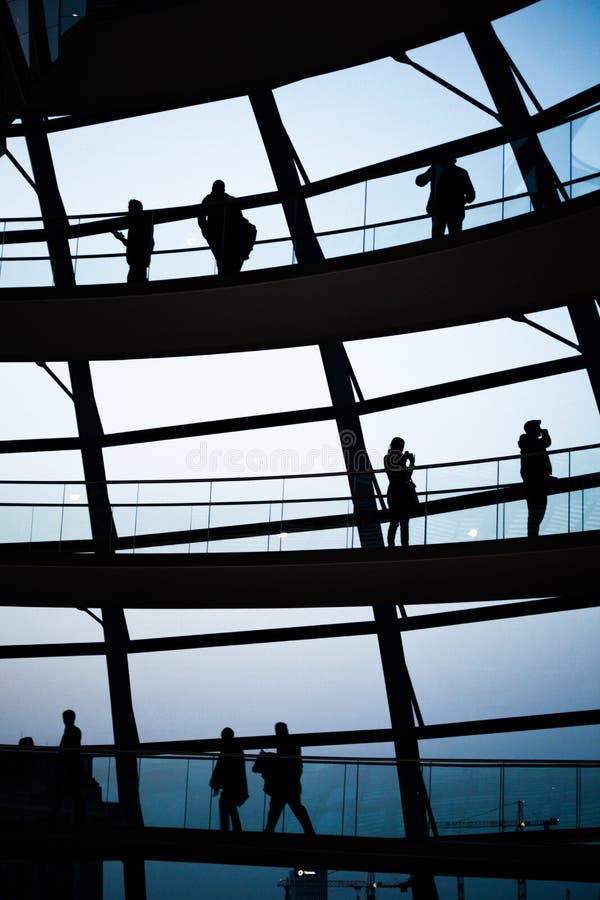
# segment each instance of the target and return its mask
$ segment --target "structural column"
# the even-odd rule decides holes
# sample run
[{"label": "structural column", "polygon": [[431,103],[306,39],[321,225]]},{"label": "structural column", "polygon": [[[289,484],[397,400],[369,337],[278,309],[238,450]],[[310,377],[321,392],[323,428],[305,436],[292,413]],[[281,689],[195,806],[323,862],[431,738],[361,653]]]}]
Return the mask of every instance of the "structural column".
[{"label": "structural column", "polygon": [[[94,548],[97,554],[106,555],[113,553],[115,530],[106,482],[106,475],[101,447],[102,427],[94,395],[89,361],[71,361],[68,365],[79,434]],[[41,119],[36,116],[23,116],[27,143],[47,238],[55,285],[62,288],[74,286],[75,281],[67,234],[68,222],[57,183],[48,140]],[[127,653],[129,637],[123,609],[104,607],[102,613],[113,729],[115,745],[134,751],[139,744],[131,693]],[[124,755],[116,758],[119,799],[125,815],[132,824],[142,824],[136,757]],[[146,897],[144,861],[124,861],[124,879],[128,898],[142,898]]]},{"label": "structural column", "polygon": [[[373,608],[392,725],[406,835],[414,839],[424,839],[428,833],[423,783],[419,764],[415,762],[419,757],[412,706],[412,687],[399,631],[395,604],[389,600],[385,603],[374,603]],[[362,546],[383,548],[381,528],[376,519],[376,504],[371,475],[353,474],[353,470],[371,470],[371,465],[365,444],[359,417],[356,412],[350,365],[342,342],[331,342],[319,346],[334,411],[349,480],[359,534]],[[297,259],[301,263],[321,261],[324,257],[313,228],[306,202],[299,192],[300,185],[294,148],[282,122],[272,92],[266,90],[250,94],[250,99],[278,189],[283,195],[282,206],[294,245]],[[437,893],[433,876],[416,876],[412,877],[414,897],[420,900],[435,900]]]},{"label": "structural column", "polygon": [[[483,21],[464,32],[474,54],[495,104],[502,123],[512,135],[520,135],[510,142],[535,210],[557,208],[561,203],[558,187],[560,182],[542,147],[539,137],[531,133],[531,124],[528,110],[510,63],[510,59],[489,21]],[[600,412],[600,318],[594,297],[583,297],[567,305],[580,349],[584,359],[597,405]]]}]

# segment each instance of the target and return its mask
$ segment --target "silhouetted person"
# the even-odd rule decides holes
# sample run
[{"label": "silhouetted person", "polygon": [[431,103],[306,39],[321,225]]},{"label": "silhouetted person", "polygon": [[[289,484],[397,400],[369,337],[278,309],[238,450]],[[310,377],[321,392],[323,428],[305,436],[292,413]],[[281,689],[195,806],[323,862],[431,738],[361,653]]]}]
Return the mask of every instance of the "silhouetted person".
[{"label": "silhouetted person", "polygon": [[273,832],[286,804],[289,806],[301,825],[305,833],[313,835],[315,832],[306,809],[301,801],[301,776],[302,770],[301,747],[293,737],[289,735],[287,723],[279,722],[275,724],[276,743],[276,752],[270,772],[270,790],[271,796],[265,832],[269,833]]},{"label": "silhouetted person", "polygon": [[409,518],[418,511],[418,499],[415,486],[412,480],[412,474],[415,462],[415,455],[404,450],[405,442],[401,437],[393,437],[388,451],[383,461],[385,470],[389,480],[389,484],[387,496],[388,506],[391,516],[387,537],[387,545],[393,547],[398,526],[400,524],[401,546],[409,546]]},{"label": "silhouetted person", "polygon": [[244,260],[248,258],[256,239],[256,228],[243,215],[241,210],[230,202],[236,199],[225,192],[225,183],[219,179],[213,183],[211,193],[205,196],[199,208],[198,223],[202,233],[215,258],[219,274],[234,274],[241,270]]},{"label": "silhouetted person", "polygon": [[81,738],[81,730],[75,723],[76,714],[73,710],[68,709],[63,712],[62,716],[65,727],[60,743],[60,749],[57,760],[56,775],[49,818],[51,822],[57,822],[63,800],[67,794],[72,798],[75,822],[80,824],[84,822],[85,818],[82,789]]},{"label": "silhouetted person", "polygon": [[521,475],[525,488],[525,493],[528,509],[528,518],[527,533],[528,537],[537,537],[546,510],[548,491],[552,470],[552,466],[547,449],[552,443],[547,429],[541,429],[541,420],[530,420],[524,423],[524,432],[520,437],[518,443],[521,454]]},{"label": "silhouetted person", "polygon": [[465,214],[465,204],[474,202],[475,196],[475,191],[468,173],[465,169],[457,166],[455,158],[445,158],[433,164],[427,171],[418,175],[415,180],[417,185],[422,187],[429,183],[431,184],[430,194],[426,208],[427,213],[432,216],[432,238],[438,238],[443,236],[447,227],[450,237],[459,234],[462,230],[462,224]]},{"label": "silhouetted person", "polygon": [[[11,754],[12,759],[9,757],[11,765],[14,771],[15,776],[20,779],[28,779],[32,776],[33,766],[32,754],[25,752],[22,754]],[[34,740],[30,735],[19,738],[18,745],[19,750],[27,751],[34,747]]]},{"label": "silhouetted person", "polygon": [[142,202],[136,199],[130,199],[128,206],[129,215],[128,222],[128,235],[126,239],[121,232],[116,231],[112,234],[126,246],[126,257],[129,267],[127,282],[139,284],[148,282],[148,269],[154,244],[153,233],[153,224],[151,214],[144,212]]},{"label": "silhouetted person", "polygon": [[220,792],[219,802],[220,822],[221,830],[228,831],[231,823],[231,831],[242,831],[238,809],[248,798],[248,794],[244,755],[234,742],[234,731],[226,726],[221,733],[221,750],[209,783],[215,795]]}]

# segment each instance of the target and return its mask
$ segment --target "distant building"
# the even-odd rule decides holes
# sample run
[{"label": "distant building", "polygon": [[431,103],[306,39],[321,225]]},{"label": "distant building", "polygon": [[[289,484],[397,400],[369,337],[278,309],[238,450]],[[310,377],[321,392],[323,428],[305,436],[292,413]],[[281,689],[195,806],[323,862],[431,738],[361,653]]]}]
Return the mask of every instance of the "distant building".
[{"label": "distant building", "polygon": [[328,875],[327,870],[308,870],[299,868],[290,871],[289,878],[290,883],[289,900],[327,900],[328,896]]}]

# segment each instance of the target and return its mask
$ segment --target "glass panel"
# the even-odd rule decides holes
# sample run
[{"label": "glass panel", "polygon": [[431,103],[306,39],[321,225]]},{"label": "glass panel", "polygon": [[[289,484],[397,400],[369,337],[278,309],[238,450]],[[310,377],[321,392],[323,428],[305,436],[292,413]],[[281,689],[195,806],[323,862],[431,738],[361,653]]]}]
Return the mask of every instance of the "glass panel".
[{"label": "glass panel", "polygon": [[576,824],[576,809],[577,787],[576,770],[574,766],[555,767],[549,766],[537,767],[533,766],[529,767],[506,766],[505,771],[504,798],[504,818],[508,829],[520,827],[522,821],[524,830],[551,827],[551,820],[558,819],[562,828],[573,828]]},{"label": "glass panel", "polygon": [[363,836],[404,837],[404,828],[399,793],[398,776],[395,766],[360,763],[358,774],[356,835]]},{"label": "glass panel", "polygon": [[[439,834],[451,836],[502,831],[594,827],[600,825],[600,767],[597,763],[487,762],[440,762],[432,760],[410,766],[428,794]],[[303,757],[302,801],[318,834],[336,834],[381,837],[402,837],[404,830],[396,761],[390,759],[372,760],[313,757]],[[218,800],[209,786],[216,756],[209,754],[197,757],[142,756],[138,761],[140,797],[145,826],[208,829],[220,829]],[[85,808],[90,818],[102,817],[106,824],[123,825],[123,815],[119,807],[115,760],[112,756],[82,754]],[[48,788],[58,755],[22,750],[2,750],[2,771],[12,778],[14,792],[3,792],[3,805],[6,814],[25,801],[13,776],[25,766],[30,775],[33,763],[44,784],[42,793],[30,792],[26,810],[48,813]],[[264,778],[252,771],[256,754],[245,757],[249,797],[239,810],[244,831],[263,831],[269,800],[264,791]],[[298,833],[302,828],[288,807],[277,825],[278,832]]]},{"label": "glass panel", "polygon": [[[588,115],[575,119],[572,124],[572,178],[576,178],[600,171],[600,110]],[[600,186],[600,178],[586,184],[593,184],[596,189]],[[573,196],[577,195],[574,187]]]},{"label": "glass panel", "polygon": [[449,835],[492,832],[498,830],[502,821],[500,806],[501,768],[494,765],[489,766],[431,765],[427,784],[429,788],[431,805],[440,835]]},{"label": "glass panel", "polygon": [[570,125],[567,123],[539,134],[542,147],[561,182],[568,181],[571,177],[570,140]]},{"label": "glass panel", "polygon": [[600,821],[600,767],[583,765],[580,770],[580,792],[579,815],[578,827],[596,827]]},{"label": "glass panel", "polygon": [[183,827],[186,815],[186,789],[188,781],[188,759],[170,759],[145,757],[140,760],[139,776],[140,796],[145,826]]}]

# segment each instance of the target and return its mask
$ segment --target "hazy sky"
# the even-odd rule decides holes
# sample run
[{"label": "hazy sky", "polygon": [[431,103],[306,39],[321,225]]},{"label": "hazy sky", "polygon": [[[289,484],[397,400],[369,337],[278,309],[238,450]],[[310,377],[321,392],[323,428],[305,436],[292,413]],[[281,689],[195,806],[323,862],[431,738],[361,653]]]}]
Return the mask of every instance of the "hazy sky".
[{"label": "hazy sky", "polygon": [[[374,638],[347,638],[332,646],[324,642],[134,656],[130,661],[137,718],[142,740],[213,736],[227,721],[239,734],[268,732],[283,717],[295,731],[387,726],[389,721]],[[70,215],[126,209],[129,197],[139,197],[151,209],[201,200],[217,176],[236,197],[276,189],[248,100],[239,99],[56,134],[50,138],[64,203]],[[426,722],[598,706],[597,610],[588,610],[525,620],[464,626],[449,633],[434,630],[406,638],[407,656]],[[494,120],[407,67],[388,59],[281,88],[275,94],[285,125],[312,180],[492,127]],[[96,362],[92,365],[96,396],[106,432],[329,404],[329,398],[317,347],[181,359]],[[550,429],[555,448],[600,441],[597,411],[586,375],[577,373],[365,417],[362,424],[373,462],[379,466],[392,434],[404,435],[419,464],[513,453],[524,420],[539,416]],[[511,320],[352,343],[345,345],[366,397],[571,355],[570,348]],[[236,474],[278,474],[282,451],[294,450],[300,466],[312,455],[315,471],[342,467],[335,425],[319,424],[118,448],[105,452],[108,478],[173,478]],[[498,32],[544,107],[598,81],[600,2],[596,0],[543,0],[495,24]],[[87,742],[112,740],[105,669],[101,659],[1,661],[4,678],[0,741],[12,742],[30,732],[39,744],[58,741],[61,709],[75,707]],[[1,364],[2,439],[76,434],[71,400],[34,364]],[[367,608],[338,611],[228,613],[177,611],[128,613],[132,637],[368,618]],[[555,732],[424,743],[423,756],[597,757],[598,729],[570,729]],[[80,612],[0,609],[3,643],[100,639],[99,625]],[[486,103],[492,103],[463,36],[413,51],[411,57]],[[368,222],[423,212],[426,196],[408,175],[371,183],[367,193]],[[78,453],[2,455],[3,477],[77,479],[83,475]],[[317,230],[362,223],[364,188],[360,185],[310,203]],[[34,193],[5,157],[0,159],[1,213],[6,216],[39,214]],[[498,150],[460,161],[471,172],[479,200],[500,195],[503,164]],[[574,174],[600,169],[600,116],[575,128]],[[207,252],[153,258],[151,278],[212,272]],[[156,228],[156,250],[202,244],[194,220]],[[77,282],[125,280],[126,262],[119,259],[102,262],[78,261]],[[46,264],[1,264],[0,287],[47,280]],[[248,211],[263,237],[285,234],[284,218],[278,211]],[[547,137],[546,148],[561,175],[568,178],[566,131]],[[257,251],[245,268],[290,262],[288,245],[280,251]],[[567,312],[558,310],[533,317],[572,338]],[[80,242],[80,252],[117,252],[120,246],[109,235]],[[522,183],[508,153],[505,172],[507,191],[518,191]],[[228,897],[229,875],[211,879],[211,897]],[[23,141],[13,139],[8,148],[28,167]],[[231,472],[226,453],[239,450],[243,471]],[[355,249],[331,240],[325,251],[334,254]],[[66,363],[53,368],[67,381]],[[573,899],[592,895],[574,887]]]}]

